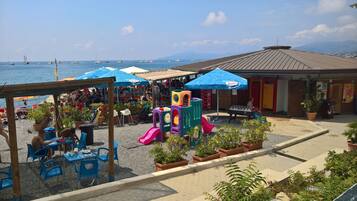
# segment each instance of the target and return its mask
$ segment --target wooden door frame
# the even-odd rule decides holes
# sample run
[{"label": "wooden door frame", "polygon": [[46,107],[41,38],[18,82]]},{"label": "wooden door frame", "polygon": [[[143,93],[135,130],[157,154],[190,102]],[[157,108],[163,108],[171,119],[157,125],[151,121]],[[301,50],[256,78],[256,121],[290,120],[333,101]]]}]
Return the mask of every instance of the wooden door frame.
[{"label": "wooden door frame", "polygon": [[261,78],[250,78],[249,81],[249,98],[252,97],[252,83],[255,82],[259,82],[260,86],[259,87],[260,92],[258,93],[260,93],[259,96],[259,108],[257,109],[261,110],[262,106],[262,95],[263,89],[262,91],[263,83],[263,79]]}]

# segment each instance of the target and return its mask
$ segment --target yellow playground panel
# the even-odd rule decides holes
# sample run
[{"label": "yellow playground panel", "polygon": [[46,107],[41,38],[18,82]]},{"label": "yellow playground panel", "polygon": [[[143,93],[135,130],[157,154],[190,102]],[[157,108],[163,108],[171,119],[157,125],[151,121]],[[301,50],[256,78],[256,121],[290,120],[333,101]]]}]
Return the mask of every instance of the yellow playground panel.
[{"label": "yellow playground panel", "polygon": [[173,91],[172,94],[172,105],[179,106],[190,106],[191,95],[191,91],[185,90],[183,91]]}]

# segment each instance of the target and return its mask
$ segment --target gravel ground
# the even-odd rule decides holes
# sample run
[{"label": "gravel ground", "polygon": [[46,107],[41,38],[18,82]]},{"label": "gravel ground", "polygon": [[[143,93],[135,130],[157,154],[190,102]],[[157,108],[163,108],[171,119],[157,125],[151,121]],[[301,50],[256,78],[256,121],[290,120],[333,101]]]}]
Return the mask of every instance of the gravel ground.
[{"label": "gravel ground", "polygon": [[[20,169],[21,184],[23,200],[28,200],[65,192],[72,191],[81,187],[77,181],[73,166],[64,162],[62,158],[56,152],[55,160],[59,161],[64,170],[65,175],[58,178],[58,182],[56,178],[44,182],[39,176],[39,162],[30,163],[26,163],[27,147],[26,143],[30,143],[32,138],[36,133],[29,134],[27,130],[31,127],[32,123],[26,120],[19,120],[17,123],[17,137],[19,153]],[[120,144],[118,152],[119,156],[119,166],[115,161],[115,168],[116,180],[135,176],[150,173],[154,171],[154,164],[153,160],[148,153],[153,145],[142,145],[137,142],[137,138],[143,134],[148,129],[153,125],[151,124],[140,124],[132,126],[115,127],[115,138]],[[132,190],[134,196],[130,196],[130,200],[144,200],[151,199],[173,193],[171,189],[159,183],[149,184],[141,187],[144,189]],[[94,130],[94,145],[88,148],[95,149],[102,146],[107,146],[108,140],[108,130],[104,128]],[[10,153],[4,140],[0,137],[0,152],[3,163],[0,164],[0,172],[4,167],[9,165],[10,161]],[[291,139],[293,137],[271,134],[268,137],[268,141],[264,142],[264,147],[270,147],[275,144]],[[98,184],[107,182],[106,168],[107,164],[105,163],[101,165],[100,175],[98,180]],[[0,200],[11,200],[11,188],[1,192],[0,196]],[[186,159],[190,159],[193,151],[190,151]],[[235,121],[232,125],[238,125]],[[79,131],[76,132],[79,136]],[[142,193],[136,193],[140,191]]]}]

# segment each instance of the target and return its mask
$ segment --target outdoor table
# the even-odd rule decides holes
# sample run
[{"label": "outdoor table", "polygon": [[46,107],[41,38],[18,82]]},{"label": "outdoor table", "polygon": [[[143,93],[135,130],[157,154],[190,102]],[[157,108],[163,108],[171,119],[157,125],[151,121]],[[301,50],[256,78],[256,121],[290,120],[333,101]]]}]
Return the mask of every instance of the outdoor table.
[{"label": "outdoor table", "polygon": [[[58,148],[58,146],[64,145],[62,144],[65,144],[65,140],[61,138],[56,137],[54,138],[53,138],[47,141],[51,142],[47,145],[54,151]],[[59,148],[60,154],[61,156],[61,148]]]},{"label": "outdoor table", "polygon": [[251,118],[253,114],[253,112],[249,107],[242,105],[234,105],[230,107],[228,111],[229,115],[230,115],[229,122],[233,119],[234,119],[238,116],[236,115],[244,115],[248,117],[249,118]]},{"label": "outdoor table", "polygon": [[88,153],[84,153],[81,151],[77,152],[79,153],[75,153],[69,152],[65,153],[64,156],[65,160],[69,163],[72,163],[80,161],[86,159],[93,158],[97,156],[96,154],[92,152]]},{"label": "outdoor table", "polygon": [[86,141],[86,145],[92,145],[94,140],[93,139],[93,134],[94,124],[90,123],[84,123],[86,124],[81,124],[79,127],[81,131],[81,132],[85,132],[87,134]]}]

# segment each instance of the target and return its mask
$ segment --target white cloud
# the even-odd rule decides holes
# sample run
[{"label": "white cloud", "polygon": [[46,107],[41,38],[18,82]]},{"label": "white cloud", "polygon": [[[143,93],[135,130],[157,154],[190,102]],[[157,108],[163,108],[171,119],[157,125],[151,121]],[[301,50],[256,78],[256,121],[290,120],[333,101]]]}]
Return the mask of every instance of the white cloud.
[{"label": "white cloud", "polygon": [[255,45],[260,42],[263,41],[259,38],[248,38],[240,40],[239,44],[244,45]]},{"label": "white cloud", "polygon": [[203,21],[202,25],[207,26],[209,26],[217,24],[224,24],[227,20],[227,18],[224,12],[222,11],[218,11],[216,12],[209,12],[209,13],[206,18],[204,22]]},{"label": "white cloud", "polygon": [[345,15],[338,17],[337,20],[339,24],[347,24],[355,22],[357,22],[357,20],[354,16],[350,15]]},{"label": "white cloud", "polygon": [[134,32],[134,27],[132,25],[128,25],[121,28],[121,34],[124,35],[128,35]]},{"label": "white cloud", "polygon": [[347,2],[347,0],[319,0],[317,5],[314,10],[321,14],[328,13],[332,13],[339,12],[347,8],[348,7]]},{"label": "white cloud", "polygon": [[301,31],[296,32],[294,35],[289,37],[289,38],[294,39],[310,39],[320,37],[342,37],[345,39],[349,38],[347,37],[353,38],[357,38],[357,22],[352,23],[339,26],[331,27],[325,24],[319,24],[314,27],[310,29],[306,29]]}]

